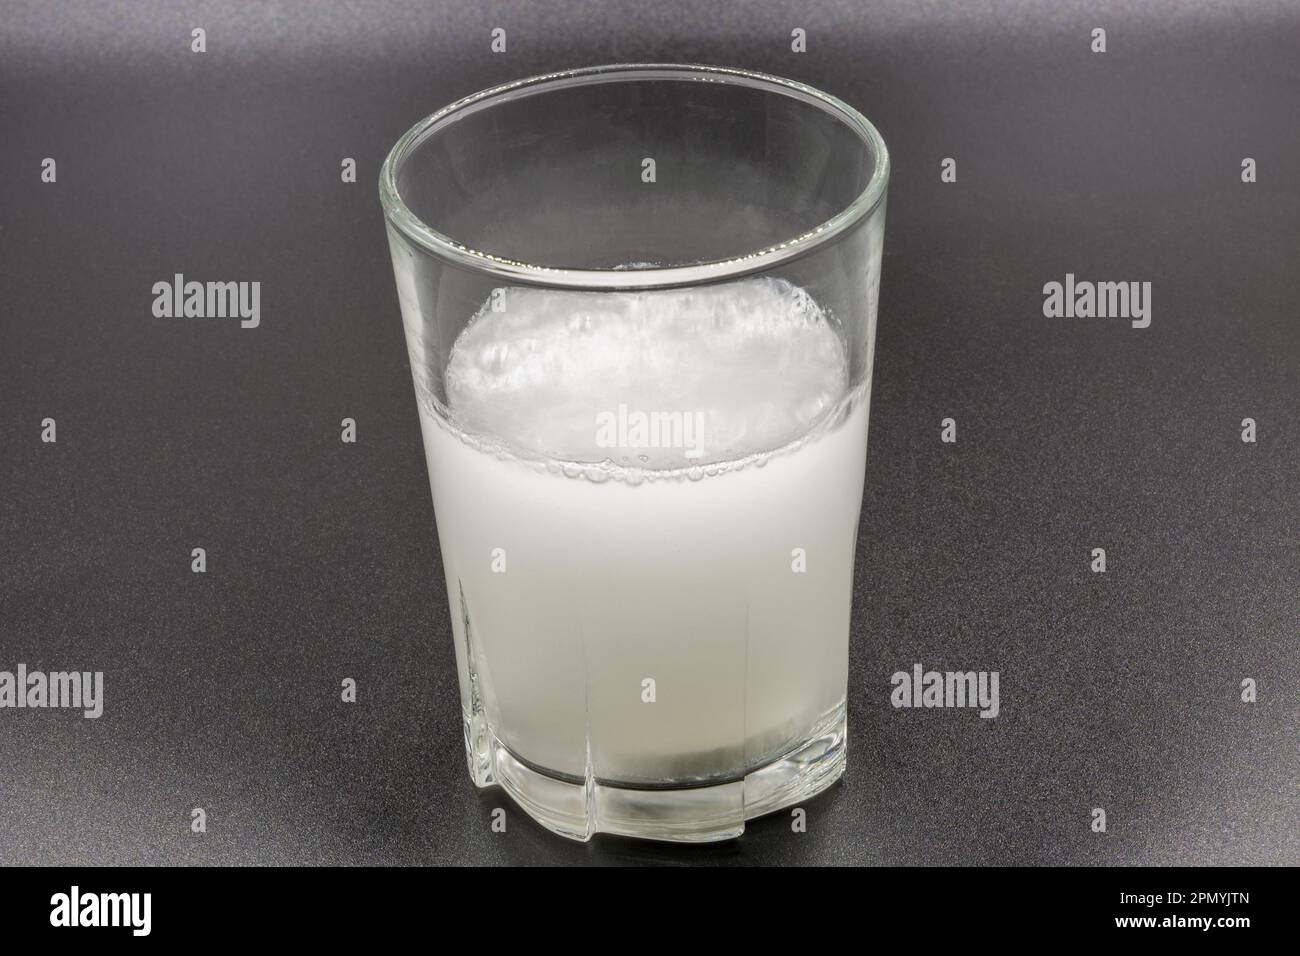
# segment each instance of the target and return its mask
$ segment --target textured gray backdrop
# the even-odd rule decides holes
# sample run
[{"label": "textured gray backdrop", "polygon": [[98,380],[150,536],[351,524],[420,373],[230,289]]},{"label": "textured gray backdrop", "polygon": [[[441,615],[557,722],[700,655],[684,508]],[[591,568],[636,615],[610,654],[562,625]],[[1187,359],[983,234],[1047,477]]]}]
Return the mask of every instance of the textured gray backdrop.
[{"label": "textured gray backdrop", "polygon": [[[1296,863],[1300,660],[1300,191],[1300,10],[1295,5],[1144,2],[1073,11],[1068,4],[523,2],[285,5],[0,2],[0,666],[105,671],[105,716],[0,709],[0,863],[888,862],[893,863]],[[862,109],[882,130],[894,159],[852,644],[849,769],[841,786],[809,805],[809,832],[792,835],[786,817],[757,821],[739,842],[680,849],[604,838],[586,847],[555,839],[513,811],[506,835],[488,830],[501,793],[476,794],[464,771],[452,647],[412,391],[374,182],[385,151],[412,122],[463,93],[553,68],[633,59],[707,62],[768,70],[819,85]],[[1002,716],[890,708],[888,675],[913,664],[1001,671]],[[153,318],[151,285],[172,275],[262,281],[262,324]],[[1043,318],[1041,287],[1064,276],[1153,282],[1153,324]],[[342,677],[360,681],[358,704],[338,702]],[[958,445],[938,442],[944,416],[959,420]],[[1107,549],[1109,573],[1089,573],[1090,548]],[[339,443],[342,417],[358,420],[359,444]],[[207,548],[208,574],[189,572],[191,547]],[[207,835],[189,833],[190,808],[207,809]],[[488,52],[494,26],[508,30],[508,54]],[[359,182],[340,183],[341,158],[357,158]],[[940,183],[941,158],[958,159],[958,183]],[[188,51],[192,27],[207,29],[207,54]],[[1090,832],[1090,808],[1107,809],[1108,833]],[[58,183],[40,183],[42,158],[57,158]],[[794,26],[808,30],[808,53],[789,52]],[[1258,444],[1238,440],[1245,416],[1258,420]],[[1108,30],[1108,53],[1089,52],[1095,26]],[[40,442],[42,418],[57,419],[58,443]],[[1258,680],[1259,702],[1239,701],[1244,677]],[[1259,182],[1240,182],[1245,156],[1258,160]]]}]

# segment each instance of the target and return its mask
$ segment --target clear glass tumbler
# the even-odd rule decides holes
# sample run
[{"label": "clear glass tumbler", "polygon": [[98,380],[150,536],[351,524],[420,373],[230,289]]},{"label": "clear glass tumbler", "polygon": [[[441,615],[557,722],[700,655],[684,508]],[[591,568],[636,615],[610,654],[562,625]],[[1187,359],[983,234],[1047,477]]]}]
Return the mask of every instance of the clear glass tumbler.
[{"label": "clear glass tumbler", "polygon": [[741,834],[745,820],[808,799],[844,772],[848,639],[856,533],[862,495],[888,165],[881,136],[857,111],[822,92],[785,79],[717,67],[648,64],[593,67],[529,78],[464,98],[420,122],[398,141],[382,168],[380,188],[420,415],[451,612],[470,774],[478,786],[500,785],[542,826],[584,841],[598,831],[676,841],[711,841]]}]

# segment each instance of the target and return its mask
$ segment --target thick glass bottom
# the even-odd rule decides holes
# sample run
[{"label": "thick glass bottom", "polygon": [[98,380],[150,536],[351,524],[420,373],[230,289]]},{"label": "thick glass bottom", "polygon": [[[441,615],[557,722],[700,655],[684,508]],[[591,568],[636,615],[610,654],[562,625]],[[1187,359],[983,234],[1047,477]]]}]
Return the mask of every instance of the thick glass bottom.
[{"label": "thick glass bottom", "polygon": [[676,842],[709,842],[739,837],[745,830],[745,821],[797,804],[825,790],[841,776],[845,768],[846,714],[842,703],[802,741],[783,755],[732,780],[680,789],[633,787],[602,781],[592,774],[581,780],[552,774],[521,761],[482,723],[482,716],[465,718],[465,742],[471,777],[480,788],[499,784],[528,815],[546,828],[571,839],[586,841],[599,833]]}]

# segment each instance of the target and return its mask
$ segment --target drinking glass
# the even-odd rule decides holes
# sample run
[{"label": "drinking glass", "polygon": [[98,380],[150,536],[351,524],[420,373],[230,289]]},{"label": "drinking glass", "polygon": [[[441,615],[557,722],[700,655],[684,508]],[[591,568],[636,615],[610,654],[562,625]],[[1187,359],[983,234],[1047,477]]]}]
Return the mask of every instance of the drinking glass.
[{"label": "drinking glass", "polygon": [[747,819],[804,801],[832,784],[844,770],[846,681],[854,554],[862,493],[888,167],[885,143],[862,115],[836,98],[789,79],[712,66],[636,64],[575,69],[514,82],[461,99],[418,123],[397,142],[381,169],[380,190],[420,418],[451,613],[467,759],[475,785],[499,785],[542,826],[578,840],[602,832],[680,842],[739,836]]}]

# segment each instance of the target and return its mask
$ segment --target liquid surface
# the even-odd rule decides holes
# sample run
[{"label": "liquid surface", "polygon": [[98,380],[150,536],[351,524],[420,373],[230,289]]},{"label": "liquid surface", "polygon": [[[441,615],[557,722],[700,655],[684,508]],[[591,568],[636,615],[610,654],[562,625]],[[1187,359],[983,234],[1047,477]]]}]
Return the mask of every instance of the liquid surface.
[{"label": "liquid surface", "polygon": [[848,362],[837,331],[809,295],[784,280],[760,278],[710,287],[640,292],[579,293],[523,288],[500,289],[456,339],[446,372],[446,395],[454,428],[495,443],[521,457],[605,464],[653,472],[696,467],[758,456],[797,442],[825,420],[847,394]]}]

